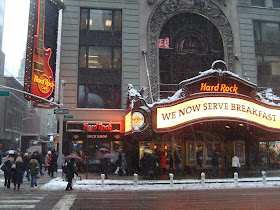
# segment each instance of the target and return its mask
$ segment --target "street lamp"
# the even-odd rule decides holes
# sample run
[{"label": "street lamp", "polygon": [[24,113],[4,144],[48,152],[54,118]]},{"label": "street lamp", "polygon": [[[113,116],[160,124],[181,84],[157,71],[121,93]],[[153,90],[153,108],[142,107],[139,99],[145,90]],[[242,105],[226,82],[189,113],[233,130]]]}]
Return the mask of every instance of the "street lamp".
[{"label": "street lamp", "polygon": [[[57,177],[62,177],[62,149],[63,133],[63,114],[59,114],[59,143],[58,160],[58,166]],[[59,108],[62,108],[63,106],[63,90],[66,83],[66,80],[61,80],[60,87],[60,98],[59,102],[60,102]]]}]

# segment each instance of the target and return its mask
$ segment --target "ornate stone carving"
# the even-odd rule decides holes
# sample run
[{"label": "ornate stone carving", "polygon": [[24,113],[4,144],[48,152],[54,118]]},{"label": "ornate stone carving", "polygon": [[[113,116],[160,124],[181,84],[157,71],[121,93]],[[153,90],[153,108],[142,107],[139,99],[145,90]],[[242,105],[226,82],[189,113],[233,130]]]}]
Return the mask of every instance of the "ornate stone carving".
[{"label": "ornate stone carving", "polygon": [[148,24],[148,50],[149,54],[148,61],[151,72],[151,80],[152,90],[154,94],[158,91],[157,85],[159,82],[159,57],[158,40],[160,35],[161,29],[167,20],[174,16],[178,14],[187,12],[200,14],[212,21],[220,32],[223,40],[224,40],[224,48],[225,62],[227,63],[228,69],[232,71],[233,67],[233,62],[234,58],[233,51],[233,37],[231,28],[228,19],[222,11],[217,5],[212,2],[208,0],[164,0],[155,7],[150,16]]}]

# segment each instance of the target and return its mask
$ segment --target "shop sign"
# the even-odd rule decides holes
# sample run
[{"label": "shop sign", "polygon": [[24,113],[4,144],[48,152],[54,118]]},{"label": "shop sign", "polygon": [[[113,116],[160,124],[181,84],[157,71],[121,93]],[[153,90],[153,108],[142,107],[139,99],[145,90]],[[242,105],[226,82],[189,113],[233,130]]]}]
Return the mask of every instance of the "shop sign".
[{"label": "shop sign", "polygon": [[125,115],[125,133],[132,131],[132,112],[131,111],[129,112]]},{"label": "shop sign", "polygon": [[112,130],[112,125],[108,124],[109,125],[105,125],[102,123],[93,124],[91,125],[87,123],[84,123],[83,126],[83,131],[93,132],[96,131],[104,132],[105,131],[111,132]]},{"label": "shop sign", "polygon": [[227,97],[220,97],[217,96],[213,97],[208,97],[192,99],[176,105],[165,107],[156,107],[156,119],[155,126],[157,130],[166,130],[179,127],[185,124],[190,124],[197,121],[202,120],[225,119],[236,119],[257,124],[273,129],[280,129],[280,110],[275,108],[269,108],[265,106],[243,99],[239,98]]},{"label": "shop sign", "polygon": [[142,113],[138,112],[134,112],[132,115],[132,124],[134,129],[138,129],[142,127],[144,123],[144,117]]},{"label": "shop sign", "polygon": [[237,95],[238,91],[238,86],[235,84],[231,86],[229,86],[223,83],[222,84],[218,83],[217,85],[209,85],[206,83],[201,83],[200,91],[203,92],[221,92],[228,93],[226,92],[236,93]]},{"label": "shop sign", "polygon": [[108,137],[108,135],[87,135],[87,138],[90,139],[107,139]]}]

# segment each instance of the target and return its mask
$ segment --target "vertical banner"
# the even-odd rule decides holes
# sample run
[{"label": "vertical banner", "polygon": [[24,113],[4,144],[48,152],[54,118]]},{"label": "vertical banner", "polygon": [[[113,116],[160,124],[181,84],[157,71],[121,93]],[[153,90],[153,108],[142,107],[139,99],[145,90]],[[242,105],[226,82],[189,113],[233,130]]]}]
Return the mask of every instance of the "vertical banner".
[{"label": "vertical banner", "polygon": [[[29,22],[28,29],[28,33],[26,55],[25,67],[24,90],[29,93],[43,98],[52,101],[54,100],[55,81],[56,59],[57,43],[58,21],[59,10],[62,3],[59,4],[58,0],[30,0]],[[34,105],[39,107],[48,108],[52,108],[48,103],[43,101],[38,98],[26,94],[25,96],[26,100],[35,102]]]}]

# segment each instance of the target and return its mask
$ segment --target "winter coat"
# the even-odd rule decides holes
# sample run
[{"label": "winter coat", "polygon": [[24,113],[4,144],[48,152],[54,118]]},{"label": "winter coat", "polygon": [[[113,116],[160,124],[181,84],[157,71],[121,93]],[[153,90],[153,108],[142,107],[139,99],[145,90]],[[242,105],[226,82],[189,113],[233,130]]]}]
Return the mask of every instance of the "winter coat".
[{"label": "winter coat", "polygon": [[4,173],[5,179],[12,179],[12,168],[11,168],[13,164],[13,162],[9,160],[7,160],[6,162],[5,160],[4,166],[5,164],[5,169]]},{"label": "winter coat", "polygon": [[72,180],[74,178],[74,174],[76,174],[78,177],[78,173],[76,171],[76,166],[75,162],[71,161],[70,161],[66,163],[66,178],[68,182]]},{"label": "winter coat", "polygon": [[167,155],[166,154],[162,154],[161,157],[160,164],[161,168],[166,168],[166,163]]},{"label": "winter coat", "polygon": [[25,169],[25,163],[23,162],[16,162],[15,165],[17,167],[13,168],[12,169],[12,182],[15,184],[21,184],[23,180],[23,173]]},{"label": "winter coat", "polygon": [[37,175],[39,170],[39,166],[40,168],[38,161],[37,160],[33,158],[34,159],[31,159],[28,166],[30,170],[30,174],[33,175]]},{"label": "winter coat", "polygon": [[241,167],[239,160],[240,159],[236,156],[235,155],[232,159],[232,167]]},{"label": "winter coat", "polygon": [[127,167],[127,163],[125,155],[125,153],[122,153],[121,156],[121,169],[124,169],[124,171]]},{"label": "winter coat", "polygon": [[30,158],[28,156],[24,156],[23,159],[24,164],[25,168],[25,171],[28,167],[28,165],[30,161]]}]

